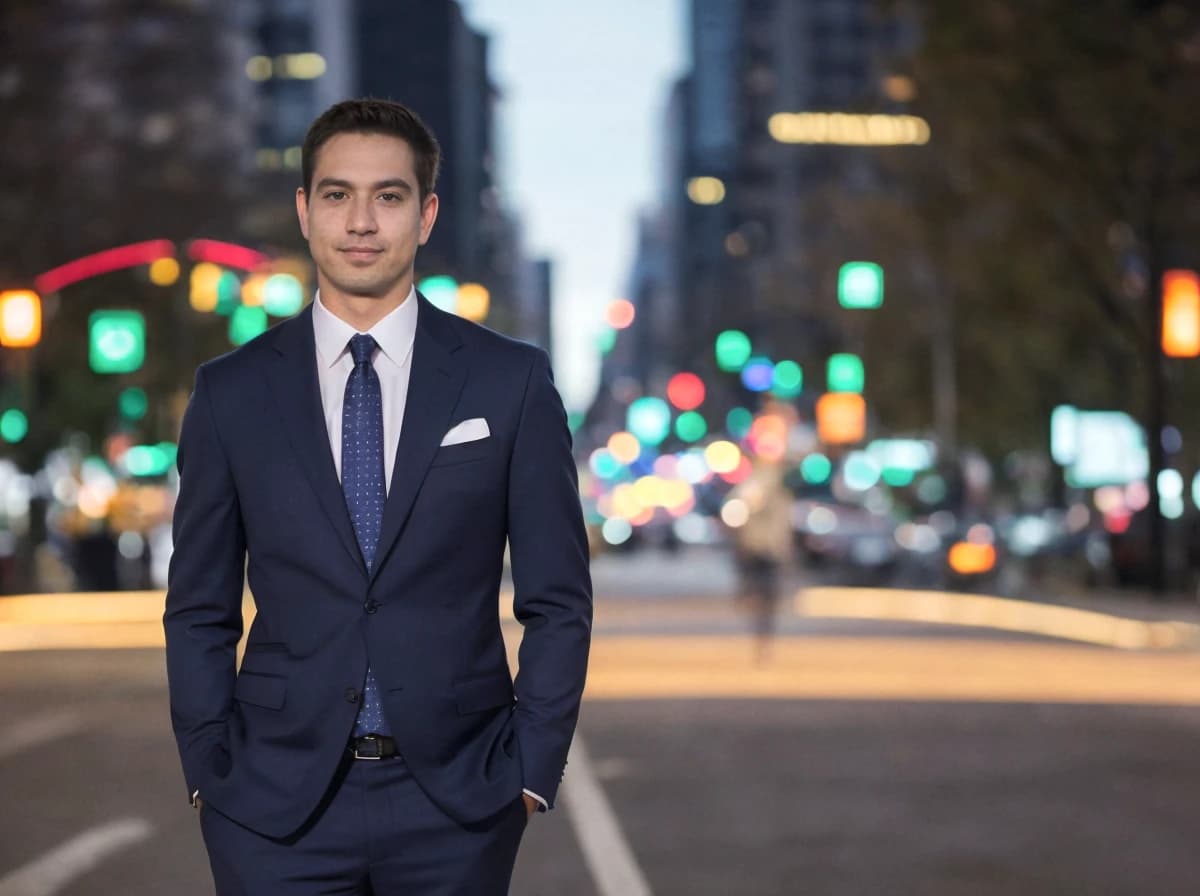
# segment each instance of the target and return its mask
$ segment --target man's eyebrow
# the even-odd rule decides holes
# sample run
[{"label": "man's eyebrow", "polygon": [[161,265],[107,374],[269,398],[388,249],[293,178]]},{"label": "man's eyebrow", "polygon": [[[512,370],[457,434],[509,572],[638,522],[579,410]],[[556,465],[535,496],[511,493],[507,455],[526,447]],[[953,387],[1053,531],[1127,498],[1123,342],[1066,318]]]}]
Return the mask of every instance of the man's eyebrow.
[{"label": "man's eyebrow", "polygon": [[[408,181],[402,178],[389,178],[371,184],[369,189],[373,191],[386,188],[393,188],[413,193],[413,187]],[[345,189],[353,189],[354,185],[348,181],[340,178],[324,177],[317,183],[315,189],[319,190],[331,187],[337,187]]]}]

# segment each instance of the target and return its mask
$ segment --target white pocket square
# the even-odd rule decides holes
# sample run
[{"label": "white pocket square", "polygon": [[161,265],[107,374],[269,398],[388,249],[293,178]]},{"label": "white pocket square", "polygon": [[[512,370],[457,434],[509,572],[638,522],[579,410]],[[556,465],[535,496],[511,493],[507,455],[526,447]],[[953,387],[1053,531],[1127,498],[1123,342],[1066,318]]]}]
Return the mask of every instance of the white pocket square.
[{"label": "white pocket square", "polygon": [[490,436],[490,430],[485,418],[472,418],[463,421],[451,428],[446,434],[441,442],[441,446],[449,446],[483,439]]}]

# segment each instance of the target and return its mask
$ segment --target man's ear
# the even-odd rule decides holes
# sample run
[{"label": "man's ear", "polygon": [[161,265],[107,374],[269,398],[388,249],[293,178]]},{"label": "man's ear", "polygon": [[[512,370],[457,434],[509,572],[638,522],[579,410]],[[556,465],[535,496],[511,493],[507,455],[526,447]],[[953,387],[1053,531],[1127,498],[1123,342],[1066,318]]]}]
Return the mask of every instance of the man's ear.
[{"label": "man's ear", "polygon": [[436,193],[431,193],[425,200],[424,204],[421,211],[421,220],[419,245],[425,245],[429,238],[438,214],[439,200]]},{"label": "man's ear", "polygon": [[297,188],[296,195],[296,209],[300,227],[303,237],[307,240],[309,239],[308,222],[308,206],[307,195],[303,187]]}]

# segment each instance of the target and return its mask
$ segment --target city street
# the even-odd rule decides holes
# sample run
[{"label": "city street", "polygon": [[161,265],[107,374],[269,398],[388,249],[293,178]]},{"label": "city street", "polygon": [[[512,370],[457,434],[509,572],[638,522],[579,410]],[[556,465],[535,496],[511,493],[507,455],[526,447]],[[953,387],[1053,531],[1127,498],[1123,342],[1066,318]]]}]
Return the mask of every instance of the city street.
[{"label": "city street", "polygon": [[[715,562],[703,582],[688,580],[704,563],[604,559],[597,563],[597,634],[587,701],[558,811],[531,821],[513,885],[515,894],[931,894],[1194,893],[1200,862],[1193,844],[1200,831],[1191,796],[1200,785],[1200,655],[1190,650],[1125,651],[1018,634],[870,621],[788,619],[768,663],[757,664]],[[146,648],[0,652],[0,788],[8,808],[0,825],[0,896],[44,894],[200,894],[212,892],[196,820],[187,805],[168,722],[162,651]],[[659,565],[657,593],[626,579]]]}]

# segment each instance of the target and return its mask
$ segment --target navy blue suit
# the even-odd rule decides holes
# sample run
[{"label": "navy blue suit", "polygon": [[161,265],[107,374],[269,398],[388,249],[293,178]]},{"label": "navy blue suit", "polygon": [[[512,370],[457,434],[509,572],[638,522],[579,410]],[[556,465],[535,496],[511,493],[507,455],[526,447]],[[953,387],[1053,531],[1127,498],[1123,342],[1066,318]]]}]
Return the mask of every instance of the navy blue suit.
[{"label": "navy blue suit", "polygon": [[[198,789],[207,804],[245,828],[274,839],[290,837],[310,820],[344,763],[368,661],[380,685],[385,711],[405,763],[427,798],[452,820],[466,826],[506,811],[527,787],[553,804],[578,715],[590,642],[591,598],[587,547],[566,419],[544,352],[438,310],[420,296],[406,411],[396,457],[372,573],[364,566],[332,458],[318,391],[311,306],[241,348],[199,368],[179,443],[180,488],[165,618],[172,719],[189,794]],[[498,598],[506,541],[510,546],[515,615],[524,627],[514,688],[502,640]],[[442,447],[441,439],[457,422],[485,417],[491,437]],[[241,634],[244,570],[257,608],[240,671],[234,657]]]}]

